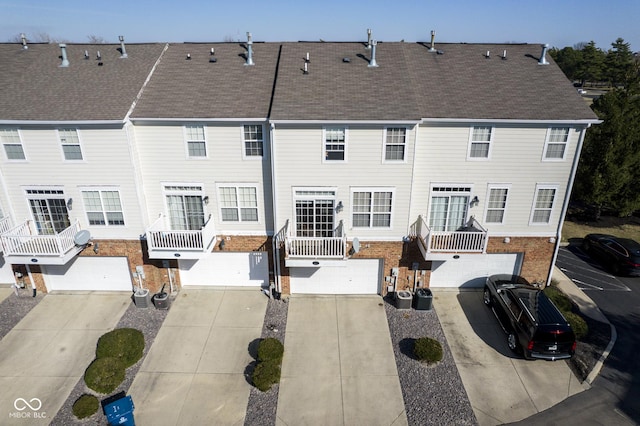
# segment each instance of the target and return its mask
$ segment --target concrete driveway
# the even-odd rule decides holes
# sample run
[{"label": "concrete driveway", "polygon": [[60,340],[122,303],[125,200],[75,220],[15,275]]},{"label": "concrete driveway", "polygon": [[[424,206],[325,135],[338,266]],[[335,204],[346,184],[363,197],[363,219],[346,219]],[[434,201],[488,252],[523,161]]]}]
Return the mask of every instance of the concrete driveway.
[{"label": "concrete driveway", "polygon": [[518,421],[549,408],[567,398],[588,388],[588,384],[581,384],[571,371],[565,361],[529,361],[518,358],[512,354],[507,345],[505,335],[492,312],[482,303],[482,291],[465,291],[433,289],[434,297],[434,305],[476,417],[480,425],[494,425]]},{"label": "concrete driveway", "polygon": [[87,293],[83,294],[47,294],[0,342],[0,425],[47,425],[61,407],[89,364],[94,359],[97,340],[102,334],[114,328],[130,303],[130,293]]},{"label": "concrete driveway", "polygon": [[379,296],[294,296],[290,297],[285,342],[285,347],[277,410],[277,425],[407,425],[407,419],[383,302]]}]

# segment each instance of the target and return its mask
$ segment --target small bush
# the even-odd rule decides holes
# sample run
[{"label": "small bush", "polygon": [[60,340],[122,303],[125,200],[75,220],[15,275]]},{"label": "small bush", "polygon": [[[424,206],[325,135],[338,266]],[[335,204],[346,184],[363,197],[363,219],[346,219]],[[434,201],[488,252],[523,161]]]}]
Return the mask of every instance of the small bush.
[{"label": "small bush", "polygon": [[265,361],[259,362],[254,371],[252,376],[252,380],[255,387],[264,392],[269,390],[271,386],[279,382],[280,378],[280,362],[277,360],[267,360]]},{"label": "small bush", "polygon": [[587,324],[584,319],[580,316],[572,312],[563,312],[564,316],[571,326],[573,330],[577,340],[581,340],[587,335],[589,330]]},{"label": "small bush", "polygon": [[427,337],[416,339],[414,346],[414,355],[419,361],[424,362],[428,364],[432,364],[441,361],[443,356],[443,350],[441,344],[437,340]]},{"label": "small bush", "polygon": [[85,382],[89,388],[97,392],[104,394],[110,393],[114,390],[121,384],[125,377],[125,367],[122,361],[117,358],[108,357],[104,358],[98,358],[93,361],[86,370],[84,376]]},{"label": "small bush", "polygon": [[115,329],[101,336],[98,342],[96,350],[96,358],[116,358],[120,359],[126,368],[132,366],[142,357],[145,343],[143,334],[138,330],[131,328]]},{"label": "small bush", "polygon": [[97,412],[99,407],[99,401],[94,395],[84,394],[74,402],[72,409],[73,414],[79,419],[87,418],[91,416]]},{"label": "small bush", "polygon": [[544,288],[544,292],[549,299],[555,304],[558,309],[564,312],[570,312],[572,309],[572,303],[568,297],[560,290],[557,287],[551,286]]},{"label": "small bush", "polygon": [[278,339],[274,338],[265,338],[260,341],[258,348],[258,361],[267,361],[272,360],[280,362],[283,357],[284,348],[282,343]]}]

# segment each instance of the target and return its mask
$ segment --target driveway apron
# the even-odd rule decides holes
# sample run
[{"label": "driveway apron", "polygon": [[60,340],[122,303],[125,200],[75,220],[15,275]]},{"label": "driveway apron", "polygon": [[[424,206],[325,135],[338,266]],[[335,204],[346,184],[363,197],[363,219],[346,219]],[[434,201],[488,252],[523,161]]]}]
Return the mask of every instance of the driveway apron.
[{"label": "driveway apron", "polygon": [[378,296],[291,296],[290,301],[285,340],[285,348],[277,411],[277,425],[407,425],[407,420],[387,322],[382,299]]},{"label": "driveway apron", "polygon": [[565,361],[529,361],[516,357],[508,348],[505,335],[492,312],[482,303],[482,291],[468,291],[434,290],[434,305],[476,417],[480,425],[494,425],[518,421],[551,407],[567,398],[588,388],[587,384],[581,384],[569,368]]},{"label": "driveway apron", "polygon": [[61,407],[89,364],[95,357],[96,344],[99,337],[114,327],[131,302],[129,293],[86,293],[82,294],[47,294],[0,342],[0,425],[47,425]]},{"label": "driveway apron", "polygon": [[257,289],[220,288],[195,289],[181,289],[129,391],[135,405],[134,415],[137,423],[159,425],[243,425],[251,386],[245,375],[245,371],[253,359],[249,351],[251,343],[260,338],[268,299]]}]

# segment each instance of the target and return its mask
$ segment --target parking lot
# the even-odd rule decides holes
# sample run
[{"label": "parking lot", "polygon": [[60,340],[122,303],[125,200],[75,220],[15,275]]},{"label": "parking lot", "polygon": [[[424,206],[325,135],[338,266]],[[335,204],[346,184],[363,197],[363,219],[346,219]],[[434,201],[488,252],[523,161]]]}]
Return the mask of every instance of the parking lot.
[{"label": "parking lot", "polygon": [[561,247],[559,251],[556,266],[575,283],[578,288],[588,293],[593,291],[622,292],[627,292],[631,290],[627,283],[634,278],[623,278],[617,277],[607,272],[600,264],[595,261],[580,248],[576,245],[571,245],[566,247]]}]

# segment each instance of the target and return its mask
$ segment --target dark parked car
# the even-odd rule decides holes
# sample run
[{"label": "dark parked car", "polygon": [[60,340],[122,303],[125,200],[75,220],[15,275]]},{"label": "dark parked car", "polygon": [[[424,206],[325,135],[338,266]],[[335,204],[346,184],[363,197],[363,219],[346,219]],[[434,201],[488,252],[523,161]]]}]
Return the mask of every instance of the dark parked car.
[{"label": "dark parked car", "polygon": [[570,358],[575,352],[576,344],[574,332],[569,324],[562,314],[549,298],[538,288],[528,284],[522,277],[505,274],[491,276],[487,278],[483,296],[484,304],[491,308],[507,336],[507,342],[510,349],[516,353],[521,354],[527,359],[557,360]]},{"label": "dark parked car", "polygon": [[640,276],[640,244],[632,239],[622,238],[604,234],[589,234],[583,239],[582,248],[589,254],[598,260],[615,275],[625,275]]}]

